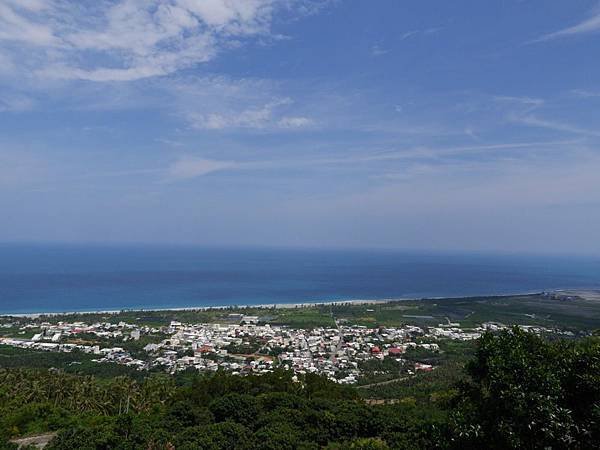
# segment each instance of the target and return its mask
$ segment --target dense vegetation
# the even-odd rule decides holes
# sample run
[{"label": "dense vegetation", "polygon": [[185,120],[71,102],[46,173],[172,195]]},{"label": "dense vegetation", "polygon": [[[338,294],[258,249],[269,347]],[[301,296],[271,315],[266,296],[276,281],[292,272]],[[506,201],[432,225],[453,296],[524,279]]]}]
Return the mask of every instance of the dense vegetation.
[{"label": "dense vegetation", "polygon": [[[11,448],[7,440],[12,437],[55,430],[59,432],[48,449],[90,448],[207,449],[303,449],[469,448],[597,448],[600,443],[600,344],[596,337],[578,341],[548,340],[515,329],[497,334],[484,334],[464,372],[461,363],[444,365],[441,369],[402,381],[363,388],[340,386],[318,376],[308,375],[294,382],[292,373],[282,371],[260,376],[241,377],[218,373],[208,376],[185,374],[177,378],[155,373],[138,382],[127,376],[103,378],[66,373],[61,370],[0,368],[0,446]],[[377,398],[390,400],[389,404],[378,404]]]},{"label": "dense vegetation", "polygon": [[110,378],[118,376],[126,376],[137,379],[143,378],[145,374],[133,368],[115,363],[103,363],[101,364],[91,361],[98,356],[83,353],[79,351],[65,352],[48,352],[25,349],[3,345],[0,345],[0,368],[29,368],[44,369],[59,368],[66,373],[86,375],[93,375],[98,378]]},{"label": "dense vegetation", "polygon": [[178,448],[316,448],[335,443],[343,444],[359,438],[372,438],[380,446],[380,438],[400,447],[403,439],[427,439],[427,429],[435,420],[435,416],[399,405],[385,408],[373,408],[358,400],[355,389],[334,384],[318,376],[308,376],[300,382],[293,382],[289,372],[279,372],[262,376],[238,377],[220,373],[194,379],[189,386],[177,387],[171,377],[156,375],[140,383],[124,377],[116,378],[108,382],[51,371],[41,372],[30,370],[3,370],[0,375],[2,413],[0,421],[4,436],[53,430],[62,430],[49,448],[167,448],[170,444]]}]

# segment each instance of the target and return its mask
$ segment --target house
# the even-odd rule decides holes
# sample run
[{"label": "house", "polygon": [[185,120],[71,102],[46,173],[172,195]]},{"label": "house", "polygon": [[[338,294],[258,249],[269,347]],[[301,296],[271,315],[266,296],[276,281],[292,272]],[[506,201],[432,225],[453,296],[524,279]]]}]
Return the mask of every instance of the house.
[{"label": "house", "polygon": [[149,352],[153,352],[159,349],[159,345],[152,343],[151,343],[142,348],[144,351]]},{"label": "house", "polygon": [[244,315],[242,318],[240,323],[253,324],[257,324],[259,320],[259,318],[258,316],[254,316]]},{"label": "house", "polygon": [[391,356],[399,356],[403,354],[404,350],[401,348],[395,347],[391,347],[393,348],[389,348],[388,353]]}]

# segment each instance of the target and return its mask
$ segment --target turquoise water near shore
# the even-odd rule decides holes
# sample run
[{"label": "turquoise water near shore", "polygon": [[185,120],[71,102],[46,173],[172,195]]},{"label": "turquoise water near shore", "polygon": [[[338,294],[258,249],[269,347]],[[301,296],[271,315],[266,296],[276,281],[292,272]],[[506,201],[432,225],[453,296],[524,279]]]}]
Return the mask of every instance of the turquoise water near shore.
[{"label": "turquoise water near shore", "polygon": [[266,304],[365,299],[442,297],[515,293],[567,288],[600,288],[600,258],[583,257],[420,252],[365,250],[229,249],[164,246],[32,245],[2,244],[0,248],[0,313],[19,313],[194,307],[223,305]]}]

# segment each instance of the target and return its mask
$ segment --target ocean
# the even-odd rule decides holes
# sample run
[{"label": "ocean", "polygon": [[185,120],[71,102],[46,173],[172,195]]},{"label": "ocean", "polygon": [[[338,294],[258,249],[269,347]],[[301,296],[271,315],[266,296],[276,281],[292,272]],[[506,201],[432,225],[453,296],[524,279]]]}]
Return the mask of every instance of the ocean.
[{"label": "ocean", "polygon": [[418,252],[366,250],[316,250],[302,249],[206,248],[167,246],[128,246],[1,244],[0,249],[0,314],[20,313],[169,308],[311,302],[362,299],[416,298],[506,294],[570,288],[600,288],[600,258],[556,256]]}]

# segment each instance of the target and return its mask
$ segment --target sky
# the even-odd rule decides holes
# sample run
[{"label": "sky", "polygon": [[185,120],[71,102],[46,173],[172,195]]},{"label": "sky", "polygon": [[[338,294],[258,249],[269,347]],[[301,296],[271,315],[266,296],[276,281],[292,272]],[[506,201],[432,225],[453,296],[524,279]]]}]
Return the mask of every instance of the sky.
[{"label": "sky", "polygon": [[596,0],[420,0],[0,0],[0,242],[33,241],[323,247],[349,247],[526,252],[600,253],[600,3]]}]

